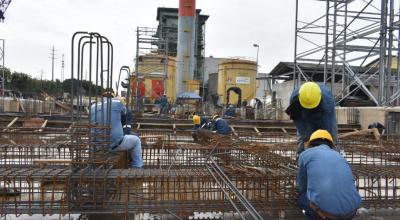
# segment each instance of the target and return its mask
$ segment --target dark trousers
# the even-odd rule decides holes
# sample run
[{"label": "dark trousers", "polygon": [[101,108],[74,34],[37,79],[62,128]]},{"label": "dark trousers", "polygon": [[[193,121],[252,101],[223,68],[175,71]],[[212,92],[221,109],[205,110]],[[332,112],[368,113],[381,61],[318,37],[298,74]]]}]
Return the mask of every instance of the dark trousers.
[{"label": "dark trousers", "polygon": [[301,193],[298,201],[299,205],[300,208],[305,211],[305,215],[307,220],[352,220],[355,215],[355,211],[354,214],[350,217],[342,218],[341,219],[339,215],[337,218],[322,218],[322,217],[318,215],[318,213],[314,211],[315,210],[310,207],[310,202],[308,198],[307,197],[306,193]]}]

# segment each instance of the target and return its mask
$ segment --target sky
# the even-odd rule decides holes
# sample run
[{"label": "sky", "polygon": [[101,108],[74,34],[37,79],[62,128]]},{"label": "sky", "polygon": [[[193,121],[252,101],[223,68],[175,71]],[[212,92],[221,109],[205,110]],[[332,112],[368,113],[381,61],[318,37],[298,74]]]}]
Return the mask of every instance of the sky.
[{"label": "sky", "polygon": [[[65,80],[70,72],[70,45],[72,34],[77,31],[91,31],[100,33],[108,38],[114,44],[114,80],[121,66],[128,65],[133,69],[134,63],[136,39],[135,32],[136,27],[157,27],[156,15],[157,7],[178,7],[179,0],[67,0],[13,0],[5,14],[6,19],[4,23],[0,23],[0,39],[5,39],[5,66],[14,71],[26,72],[35,78],[40,78],[43,70],[43,79],[51,79],[51,60],[50,49],[54,46],[56,51],[55,70],[55,78],[61,79],[61,55],[65,53]],[[252,44],[259,44],[259,72],[266,73],[270,71],[281,61],[293,61],[294,47],[295,0],[197,0],[196,5],[197,9],[201,9],[202,13],[210,16],[206,24],[206,56],[223,57],[249,57],[255,59],[257,55],[257,49]],[[309,12],[316,14],[314,8],[308,7]],[[316,1],[309,1],[315,4],[321,4]]]}]

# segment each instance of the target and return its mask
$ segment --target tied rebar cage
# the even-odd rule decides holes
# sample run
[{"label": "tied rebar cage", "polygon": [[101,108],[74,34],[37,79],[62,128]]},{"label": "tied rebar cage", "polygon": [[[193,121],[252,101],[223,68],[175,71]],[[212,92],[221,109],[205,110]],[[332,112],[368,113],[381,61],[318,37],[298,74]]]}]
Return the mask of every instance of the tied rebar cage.
[{"label": "tied rebar cage", "polygon": [[[73,146],[74,152],[73,164],[80,168],[84,168],[89,165],[95,167],[105,165],[108,160],[110,133],[112,90],[113,47],[107,38],[97,33],[77,32],[72,37],[71,76],[72,81],[71,90],[71,108],[74,109],[71,116],[74,126],[71,145]],[[88,121],[84,120],[86,110],[89,114]],[[89,70],[85,80],[84,78],[84,69]],[[88,84],[86,92],[84,90],[83,84]],[[109,94],[104,96],[105,92]]]},{"label": "tied rebar cage", "polygon": [[[344,0],[310,1],[296,0],[296,9],[294,67],[293,78],[295,88],[305,81],[316,81],[329,85],[335,96],[338,105],[351,96],[361,94],[373,104],[379,106],[388,106],[399,105],[400,90],[399,49],[399,1],[393,0],[374,0],[362,1]],[[310,8],[321,11],[321,16],[311,19],[307,12]]]}]

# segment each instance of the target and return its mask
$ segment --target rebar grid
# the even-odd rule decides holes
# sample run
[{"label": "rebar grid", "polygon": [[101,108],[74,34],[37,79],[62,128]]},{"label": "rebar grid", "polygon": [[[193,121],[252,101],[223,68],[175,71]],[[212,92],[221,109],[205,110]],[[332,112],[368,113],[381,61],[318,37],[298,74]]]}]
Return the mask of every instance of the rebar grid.
[{"label": "rebar grid", "polygon": [[[109,143],[95,140],[106,136],[91,135],[87,124],[77,124],[70,128],[70,133],[63,133],[70,141],[58,142],[64,138],[38,144],[0,144],[0,213],[5,214],[105,213],[124,214],[143,212],[154,213],[208,211],[235,211],[235,207],[242,212],[249,209],[242,202],[235,189],[259,212],[266,213],[288,210],[298,210],[296,203],[297,194],[295,186],[296,180],[296,143],[290,134],[271,132],[243,132],[240,137],[207,136],[207,142],[194,143],[190,131],[141,131],[144,165],[142,170],[126,169],[119,169],[129,164],[125,154],[102,151]],[[373,208],[398,208],[398,174],[400,170],[399,158],[400,152],[395,138],[379,141],[364,137],[346,137],[339,142],[353,170],[359,191],[364,201],[363,206]],[[216,173],[212,166],[220,167],[234,187],[234,191],[227,183],[213,177]],[[42,139],[43,134],[32,132],[36,138]],[[110,129],[106,127],[93,127],[97,129]],[[16,138],[19,131],[14,130]]]}]

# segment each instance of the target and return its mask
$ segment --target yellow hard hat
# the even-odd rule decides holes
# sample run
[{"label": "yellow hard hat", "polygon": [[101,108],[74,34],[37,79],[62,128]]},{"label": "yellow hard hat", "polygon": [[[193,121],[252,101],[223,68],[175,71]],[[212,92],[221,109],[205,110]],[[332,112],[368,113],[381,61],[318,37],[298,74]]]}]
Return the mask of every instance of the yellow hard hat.
[{"label": "yellow hard hat", "polygon": [[219,116],[220,115],[216,114],[212,117],[212,120],[214,120],[218,118]]},{"label": "yellow hard hat", "polygon": [[333,143],[333,139],[330,133],[326,130],[318,129],[320,130],[315,131],[310,137],[309,141],[308,141],[309,143],[313,141],[313,140],[322,139],[328,140]]},{"label": "yellow hard hat", "polygon": [[312,109],[318,106],[321,100],[321,90],[318,84],[314,82],[306,82],[300,87],[299,92],[299,101],[302,107],[306,108],[307,109]]},{"label": "yellow hard hat", "polygon": [[201,120],[200,116],[196,115],[194,115],[193,118],[193,124],[198,125],[199,125]]}]

